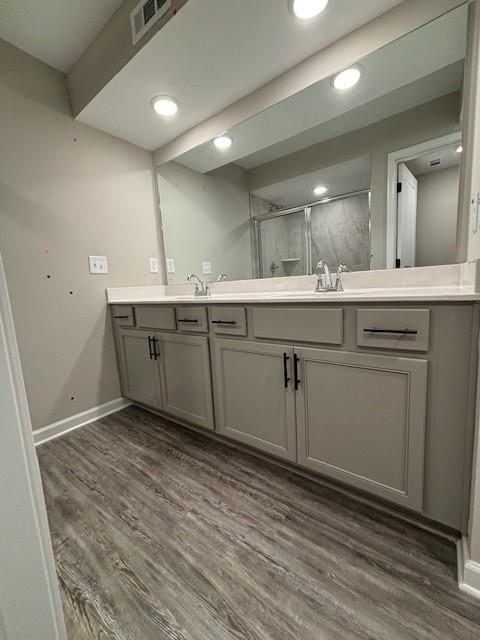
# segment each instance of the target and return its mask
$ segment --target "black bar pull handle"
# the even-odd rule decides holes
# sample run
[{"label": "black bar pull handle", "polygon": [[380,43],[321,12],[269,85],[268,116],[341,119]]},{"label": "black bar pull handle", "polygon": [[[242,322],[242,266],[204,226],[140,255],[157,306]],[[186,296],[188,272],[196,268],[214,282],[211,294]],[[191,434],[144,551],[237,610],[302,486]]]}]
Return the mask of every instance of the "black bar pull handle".
[{"label": "black bar pull handle", "polygon": [[417,335],[419,331],[408,329],[386,329],[368,328],[364,328],[363,331],[367,333],[375,333],[390,334],[413,335]]},{"label": "black bar pull handle", "polygon": [[177,322],[186,323],[198,323],[198,319],[178,319]]},{"label": "black bar pull handle", "polygon": [[290,359],[287,353],[283,353],[283,362],[284,382],[284,386],[287,390],[290,379],[288,375],[288,360]]},{"label": "black bar pull handle", "polygon": [[129,319],[130,316],[128,315],[119,315],[117,316],[113,316],[115,320],[116,319]]},{"label": "black bar pull handle", "polygon": [[298,372],[298,364],[300,360],[300,358],[295,352],[294,357],[294,382],[295,390],[298,390],[301,380],[299,379]]},{"label": "black bar pull handle", "polygon": [[154,337],[152,338],[153,348],[153,355],[155,360],[157,360],[158,357],[160,357],[160,350],[157,351],[157,345],[159,345],[159,341],[158,338]]},{"label": "black bar pull handle", "polygon": [[229,321],[215,320],[211,320],[212,324],[218,324],[235,325],[236,323],[236,321]]},{"label": "black bar pull handle", "polygon": [[152,342],[152,337],[150,336],[148,336],[149,354],[150,359],[152,360],[153,359]]}]

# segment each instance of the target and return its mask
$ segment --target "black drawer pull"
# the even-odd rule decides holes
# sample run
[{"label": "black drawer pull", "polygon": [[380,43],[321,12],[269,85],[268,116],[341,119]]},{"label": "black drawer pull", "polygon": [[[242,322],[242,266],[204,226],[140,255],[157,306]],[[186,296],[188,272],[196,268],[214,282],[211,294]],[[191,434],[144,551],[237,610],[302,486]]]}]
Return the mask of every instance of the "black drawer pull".
[{"label": "black drawer pull", "polygon": [[418,330],[404,329],[386,329],[368,328],[364,328],[363,331],[367,333],[374,333],[391,334],[414,335],[418,334]]},{"label": "black drawer pull", "polygon": [[150,359],[152,360],[153,358],[152,344],[153,338],[150,336],[148,336],[149,354]]},{"label": "black drawer pull", "polygon": [[131,317],[128,315],[122,315],[118,316],[114,316],[114,319],[128,319]]},{"label": "black drawer pull", "polygon": [[298,355],[294,353],[294,384],[295,390],[298,390],[300,382],[301,382],[298,375],[298,364],[300,359]]},{"label": "black drawer pull", "polygon": [[198,319],[179,319],[176,321],[183,323],[198,323]]},{"label": "black drawer pull", "polygon": [[220,324],[233,325],[237,324],[236,321],[229,321],[215,320],[211,320],[212,324]]},{"label": "black drawer pull", "polygon": [[284,381],[284,386],[286,390],[288,387],[288,382],[290,381],[290,377],[288,377],[288,372],[287,365],[289,358],[290,357],[286,354],[288,353],[283,353],[283,361]]},{"label": "black drawer pull", "polygon": [[157,346],[159,343],[159,342],[158,338],[154,337],[152,338],[153,346],[153,356],[155,360],[161,355],[159,349],[157,352]]}]

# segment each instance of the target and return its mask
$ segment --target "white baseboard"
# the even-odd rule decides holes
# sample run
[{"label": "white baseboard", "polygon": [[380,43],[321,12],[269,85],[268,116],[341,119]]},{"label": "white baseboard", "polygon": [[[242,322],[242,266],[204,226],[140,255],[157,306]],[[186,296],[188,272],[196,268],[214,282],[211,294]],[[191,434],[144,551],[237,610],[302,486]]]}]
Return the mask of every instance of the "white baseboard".
[{"label": "white baseboard", "polygon": [[116,399],[74,415],[36,430],[33,432],[34,444],[37,446],[51,440],[108,415],[118,411],[130,405],[132,403],[125,398],[121,397]]},{"label": "white baseboard", "polygon": [[460,590],[480,600],[480,564],[470,559],[468,545],[465,536],[462,536],[457,542],[458,585]]}]

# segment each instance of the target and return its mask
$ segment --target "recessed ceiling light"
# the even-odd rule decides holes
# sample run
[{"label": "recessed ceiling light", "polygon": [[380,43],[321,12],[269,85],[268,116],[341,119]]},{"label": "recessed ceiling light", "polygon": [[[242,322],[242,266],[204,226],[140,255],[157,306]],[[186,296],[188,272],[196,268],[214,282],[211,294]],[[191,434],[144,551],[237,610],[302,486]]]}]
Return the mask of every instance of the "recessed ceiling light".
[{"label": "recessed ceiling light", "polygon": [[329,0],[293,0],[293,11],[295,15],[299,18],[304,20],[308,20],[316,16],[320,13],[325,9],[327,5]]},{"label": "recessed ceiling light", "polygon": [[463,151],[463,147],[464,146],[460,145],[456,148],[456,153],[462,153]]},{"label": "recessed ceiling light", "polygon": [[174,98],[167,96],[157,96],[152,99],[151,103],[154,110],[159,116],[166,117],[172,117],[177,114],[178,110],[178,102]]},{"label": "recessed ceiling light", "polygon": [[315,187],[313,191],[315,195],[320,196],[324,194],[328,191],[327,187],[326,187],[322,185],[319,185]]},{"label": "recessed ceiling light", "polygon": [[226,134],[222,134],[214,139],[213,143],[217,149],[224,150],[228,149],[231,146],[233,141],[232,137]]},{"label": "recessed ceiling light", "polygon": [[359,67],[351,67],[340,72],[334,77],[333,82],[333,86],[338,90],[345,90],[351,88],[356,85],[360,78],[362,73]]}]

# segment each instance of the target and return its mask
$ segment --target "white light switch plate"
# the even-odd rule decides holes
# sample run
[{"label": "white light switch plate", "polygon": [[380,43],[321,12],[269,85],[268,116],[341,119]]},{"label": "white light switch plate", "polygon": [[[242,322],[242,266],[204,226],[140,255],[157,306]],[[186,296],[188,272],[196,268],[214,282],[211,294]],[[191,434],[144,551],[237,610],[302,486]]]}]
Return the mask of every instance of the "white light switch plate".
[{"label": "white light switch plate", "polygon": [[205,261],[203,262],[202,263],[202,274],[204,275],[208,275],[212,273],[212,267],[211,262]]},{"label": "white light switch plate", "polygon": [[150,272],[155,274],[159,274],[159,269],[158,258],[154,257],[150,257],[149,260]]},{"label": "white light switch plate", "polygon": [[89,256],[89,269],[91,274],[108,274],[108,261],[106,256]]},{"label": "white light switch plate", "polygon": [[175,273],[175,263],[173,258],[166,258],[167,273],[171,274]]}]

